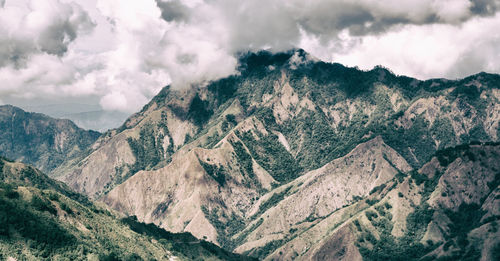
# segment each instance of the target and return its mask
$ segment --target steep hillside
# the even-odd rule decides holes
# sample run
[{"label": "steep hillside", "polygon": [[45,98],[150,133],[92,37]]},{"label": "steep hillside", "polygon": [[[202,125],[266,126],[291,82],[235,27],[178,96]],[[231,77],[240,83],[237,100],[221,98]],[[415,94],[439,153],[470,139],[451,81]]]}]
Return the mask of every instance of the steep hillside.
[{"label": "steep hillside", "polygon": [[0,107],[0,149],[0,155],[33,165],[44,171],[48,172],[61,164],[65,159],[73,157],[84,151],[92,144],[96,141],[100,134],[94,131],[87,131],[78,127],[72,122],[68,120],[64,120],[54,119],[39,113],[30,113],[13,106],[6,105]]},{"label": "steep hillside", "polygon": [[[152,222],[165,229],[177,232],[189,231],[199,238],[205,238],[226,248],[265,257],[300,234],[310,235],[309,243],[325,239],[335,229],[329,225],[347,221],[346,216],[370,207],[371,199],[395,185],[394,179],[403,177],[413,169],[421,169],[438,150],[474,141],[498,141],[500,133],[500,76],[482,73],[455,81],[440,79],[422,81],[392,74],[389,70],[379,67],[367,71],[316,61],[301,50],[271,55],[266,52],[241,56],[239,74],[187,90],[176,90],[166,87],[145,107],[126,121],[122,127],[108,132],[99,138],[88,154],[65,163],[51,173],[76,190],[103,201],[128,215],[135,215],[141,221]],[[358,257],[365,253],[354,245],[349,245],[348,254]],[[346,232],[344,239],[337,238],[338,242],[352,242],[357,236]],[[305,249],[293,250],[300,254]],[[406,226],[404,222],[395,226]]]},{"label": "steep hillside", "polygon": [[304,260],[322,260],[326,257],[334,257],[339,260],[497,260],[500,255],[500,234],[498,227],[500,221],[498,195],[500,191],[500,144],[466,145],[439,151],[435,157],[418,171],[397,174],[394,179],[373,190],[367,198],[330,214],[329,216],[317,222],[290,232],[285,239],[275,241],[247,251],[270,260],[274,259],[287,260],[295,259]]},{"label": "steep hillside", "polygon": [[[179,149],[198,147],[211,148],[241,121],[253,117],[260,121],[267,132],[273,133],[273,142],[279,141],[291,157],[288,163],[295,171],[288,177],[277,178],[281,182],[286,182],[303,173],[320,167],[334,159],[345,155],[357,145],[374,137],[381,136],[387,144],[401,154],[412,167],[421,167],[436,150],[475,140],[484,141],[497,141],[499,136],[500,76],[483,73],[456,81],[440,79],[422,81],[402,76],[396,76],[386,69],[379,67],[367,72],[334,64],[315,61],[301,50],[273,55],[265,52],[243,56],[240,61],[240,75],[226,78],[209,84],[205,87],[186,90],[174,90],[167,87],[138,113],[129,118],[121,128],[108,132],[94,144],[93,151],[87,157],[68,162],[52,173],[76,189],[93,197],[98,197],[140,170],[158,169],[168,164]],[[253,158],[259,161],[259,155],[271,152],[258,142],[249,148]],[[260,164],[272,175],[282,175],[273,172],[272,168],[279,169],[274,161]]]},{"label": "steep hillside", "polygon": [[0,162],[0,236],[0,259],[7,260],[9,256],[19,260],[178,260],[246,260],[246,257],[229,253],[210,243],[198,239],[187,233],[175,234],[164,231],[151,224],[139,223],[134,217],[122,218],[102,207],[91,202],[83,196],[70,191],[66,185],[50,179],[38,170],[20,163],[8,161],[2,158]]}]

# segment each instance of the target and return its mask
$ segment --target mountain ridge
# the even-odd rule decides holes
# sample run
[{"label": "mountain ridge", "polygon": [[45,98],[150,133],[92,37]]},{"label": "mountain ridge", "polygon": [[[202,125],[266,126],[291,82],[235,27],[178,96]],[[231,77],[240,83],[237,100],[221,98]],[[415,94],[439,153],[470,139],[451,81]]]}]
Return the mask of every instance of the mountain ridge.
[{"label": "mountain ridge", "polygon": [[[500,75],[481,73],[458,80],[434,79],[424,81],[397,75],[382,67],[365,71],[315,60],[299,49],[285,53],[273,54],[267,52],[251,53],[241,56],[238,74],[190,89],[176,90],[167,86],[137,113],[128,118],[121,127],[104,133],[86,153],[67,160],[50,173],[74,189],[138,219],[175,232],[189,231],[199,238],[204,238],[225,248],[261,258],[321,260],[330,254],[339,254],[338,258],[376,260],[382,253],[374,253],[373,249],[389,242],[400,248],[401,254],[411,250],[399,245],[398,240],[414,240],[423,253],[430,249],[426,243],[404,234],[417,228],[435,239],[436,229],[421,228],[412,218],[435,210],[427,197],[437,188],[428,185],[438,181],[431,173],[421,174],[439,162],[438,154],[450,148],[461,151],[457,145],[479,143],[481,147],[489,148],[487,142],[497,142],[500,136]],[[450,245],[465,238],[462,230],[459,239],[448,234],[453,239],[438,237],[442,248],[447,243],[447,249],[435,254],[442,257],[468,254],[460,251],[450,252]],[[389,205],[377,203],[388,194],[391,198]],[[491,170],[482,170],[488,179],[496,180]],[[356,224],[350,215],[364,216]],[[292,241],[306,248],[300,249],[289,246]],[[454,216],[450,213],[439,214],[446,220]],[[476,157],[481,158],[492,156],[486,152]],[[363,185],[355,189],[348,188],[359,183]],[[486,238],[476,237],[475,241],[482,242]],[[389,241],[378,242],[381,236]],[[349,155],[356,155],[355,159],[348,160]],[[365,153],[355,152],[365,147]],[[495,218],[487,224],[497,224]],[[480,255],[488,258],[489,251]],[[445,208],[457,211],[456,206]],[[481,248],[490,251],[494,246]],[[307,199],[303,205],[296,202]],[[441,218],[430,219],[441,222]]]},{"label": "mountain ridge", "polygon": [[0,153],[4,156],[30,164],[32,164],[44,171],[50,171],[62,163],[68,157],[73,157],[83,152],[100,136],[100,132],[83,130],[71,121],[66,119],[55,119],[40,113],[25,112],[21,109],[11,105],[2,105],[0,108],[0,128],[2,131],[0,134]]},{"label": "mountain ridge", "polygon": [[105,206],[93,203],[84,196],[74,192],[61,182],[54,181],[38,170],[30,166],[0,158],[0,220],[3,225],[0,229],[0,258],[8,260],[11,258],[41,260],[58,260],[62,259],[81,260],[192,260],[198,258],[205,260],[253,260],[253,259],[225,251],[205,241],[197,239],[188,233],[176,234],[167,232],[151,224],[139,223],[135,217],[123,217],[114,212],[110,212]]}]

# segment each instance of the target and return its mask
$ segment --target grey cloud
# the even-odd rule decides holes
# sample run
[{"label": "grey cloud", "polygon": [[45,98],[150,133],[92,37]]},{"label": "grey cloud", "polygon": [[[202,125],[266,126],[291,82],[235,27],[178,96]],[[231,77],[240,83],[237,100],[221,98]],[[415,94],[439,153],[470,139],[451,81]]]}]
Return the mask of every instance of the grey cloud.
[{"label": "grey cloud", "polygon": [[480,15],[494,15],[500,7],[500,2],[497,0],[470,0],[472,4],[470,9],[472,13]]},{"label": "grey cloud", "polygon": [[6,0],[0,0],[0,8],[3,8]]},{"label": "grey cloud", "polygon": [[[86,12],[77,12],[71,11],[71,13],[67,15],[66,19],[63,20],[48,27],[45,31],[41,32],[40,36],[38,39],[38,44],[40,47],[41,51],[51,54],[55,55],[60,56],[67,52],[69,43],[75,40],[79,31],[91,28],[91,27],[95,26]],[[76,14],[76,17],[70,17]]]},{"label": "grey cloud", "polygon": [[177,21],[186,21],[189,15],[189,8],[184,5],[180,0],[165,1],[159,0],[155,0],[158,7],[161,11],[161,15],[164,20],[168,22]]},{"label": "grey cloud", "polygon": [[255,0],[242,2],[230,0],[207,0],[189,6],[178,0],[154,0],[161,13],[162,19],[170,24],[171,28],[165,33],[162,44],[164,60],[160,62],[164,69],[168,71],[175,86],[190,85],[235,73],[235,69],[226,65],[223,70],[207,61],[231,61],[230,56],[235,57],[238,53],[263,49],[270,49],[274,51],[281,51],[300,46],[304,36],[309,37],[323,46],[329,46],[329,52],[346,54],[362,42],[363,37],[380,36],[408,25],[423,26],[436,24],[453,26],[465,23],[478,16],[490,16],[495,14],[496,6],[492,0],[475,0],[471,3],[466,0],[457,0],[442,2],[431,0],[411,0],[400,2],[388,0],[373,1],[369,0],[350,1],[338,0],[320,0],[314,1],[292,0]]},{"label": "grey cloud", "polygon": [[[45,17],[49,20],[46,26],[42,28],[33,29],[26,26],[26,20],[30,13],[43,11],[39,10],[26,8],[23,17],[18,17],[20,13],[10,12],[8,3],[0,11],[0,15],[4,16],[3,19],[24,19],[21,27],[17,28],[11,28],[3,27],[0,23],[0,68],[10,64],[17,68],[23,67],[32,55],[44,53],[52,55],[62,56],[67,52],[69,44],[75,40],[80,32],[90,30],[94,25],[89,16],[81,7],[73,3],[62,3],[58,1],[53,1],[46,4],[58,11],[53,12],[53,17]],[[11,15],[18,15],[15,17],[8,17]],[[43,7],[36,6],[38,9]]]},{"label": "grey cloud", "polygon": [[[32,93],[43,93],[42,89],[52,89],[54,93],[65,95],[96,95],[105,110],[135,111],[163,86],[170,83],[174,88],[185,88],[221,78],[237,72],[237,54],[263,49],[282,51],[292,48],[301,48],[326,61],[335,61],[364,68],[373,67],[373,61],[414,76],[427,76],[431,72],[438,76],[460,75],[477,70],[492,62],[495,52],[484,55],[485,46],[472,46],[471,42],[491,37],[491,28],[479,30],[494,19],[500,25],[499,0],[408,0],[404,1],[390,0],[313,0],[257,0],[245,1],[223,0],[148,0],[124,2],[119,0],[97,0],[96,9],[86,0],[21,0],[40,3],[51,2],[63,7],[45,27],[26,34],[10,32],[5,23],[0,9],[0,78],[12,86],[27,86],[26,82],[36,76],[45,78],[25,88],[0,86],[5,90],[22,94],[36,84],[42,87]],[[69,1],[84,3],[95,21],[99,24],[90,38],[78,37],[93,24],[87,15]],[[88,48],[80,52],[74,49],[90,40],[106,42],[103,49],[96,50]],[[295,66],[308,60],[295,57],[289,66]],[[463,31],[467,24],[475,24],[478,20],[485,22]],[[58,71],[74,67],[63,78]],[[457,53],[464,54],[462,60],[455,63]],[[469,43],[471,32],[481,30]],[[50,59],[52,63],[48,71],[45,59]],[[463,53],[468,46],[476,52]],[[493,45],[488,45],[491,50],[498,49]],[[460,39],[455,37],[464,31]]]}]

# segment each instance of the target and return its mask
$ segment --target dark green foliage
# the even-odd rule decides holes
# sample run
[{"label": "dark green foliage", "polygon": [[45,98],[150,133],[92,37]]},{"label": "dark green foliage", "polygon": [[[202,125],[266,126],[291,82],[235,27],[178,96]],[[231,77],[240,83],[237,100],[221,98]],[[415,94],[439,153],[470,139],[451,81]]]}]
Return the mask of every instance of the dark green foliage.
[{"label": "dark green foliage", "polygon": [[466,100],[471,101],[478,99],[480,96],[480,92],[476,86],[474,85],[460,85],[454,89],[450,94],[450,97],[466,99]]},{"label": "dark green foliage", "polygon": [[254,259],[235,254],[234,254],[222,249],[211,243],[198,239],[189,233],[186,232],[182,233],[172,233],[159,228],[153,224],[147,224],[138,222],[136,217],[134,216],[120,220],[125,224],[129,226],[134,232],[151,237],[157,240],[161,243],[163,242],[172,244],[173,252],[181,256],[185,256],[192,260],[205,256],[206,257],[213,256],[225,260],[252,260]]},{"label": "dark green foliage", "polygon": [[55,249],[74,244],[76,239],[56,222],[47,215],[55,215],[56,212],[51,203],[37,195],[33,195],[31,202],[28,203],[18,197],[6,197],[9,193],[4,190],[9,190],[8,186],[1,182],[0,186],[0,190],[5,192],[0,194],[0,224],[3,224],[0,229],[0,241],[4,237],[10,238],[15,235],[12,233],[18,233],[23,237],[34,241],[40,249],[43,248],[42,252],[49,253]]},{"label": "dark green foliage", "polygon": [[498,243],[493,247],[491,255],[492,255],[492,260],[500,260],[500,242]]},{"label": "dark green foliage", "polygon": [[217,208],[211,209],[210,210],[206,207],[202,205],[202,210],[205,216],[210,222],[214,226],[218,233],[218,241],[224,249],[230,250],[234,250],[235,247],[237,247],[236,242],[238,242],[242,239],[233,240],[232,236],[241,231],[245,228],[245,223],[243,219],[233,213],[228,217],[223,213],[221,209]]},{"label": "dark green foliage", "polygon": [[[292,150],[296,150],[300,149],[296,159],[300,167],[306,170],[310,170],[319,168],[333,159],[341,156],[346,153],[355,146],[354,144],[346,143],[347,139],[341,142],[341,137],[338,136],[328,124],[327,120],[322,114],[310,112],[303,112],[295,119],[287,121],[283,127],[283,133],[289,140]],[[352,137],[357,134],[351,133]]]},{"label": "dark green foliage", "polygon": [[69,214],[73,214],[73,210],[66,204],[67,203],[61,202],[59,205],[61,209]]},{"label": "dark green foliage", "polygon": [[378,217],[377,213],[373,211],[369,210],[368,209],[365,213],[365,214],[368,219],[368,220],[372,221],[373,219]]},{"label": "dark green foliage", "polygon": [[454,140],[455,135],[451,122],[448,118],[437,118],[432,125],[429,131],[432,136],[437,140],[440,141],[439,148],[437,149],[447,148],[447,147],[455,145],[455,138]]},{"label": "dark green foliage", "polygon": [[274,193],[268,200],[264,202],[259,206],[259,211],[253,216],[258,216],[265,212],[268,209],[276,205],[281,201],[283,200],[292,187],[293,186],[290,186],[283,190],[284,191]]},{"label": "dark green foliage", "polygon": [[[29,167],[20,170],[18,165],[13,174],[9,166],[3,169],[3,181],[7,180],[10,183],[0,182],[0,247],[7,250],[6,255],[15,257],[19,260],[31,259],[42,260],[80,260],[88,258],[87,254],[92,254],[102,260],[152,260],[159,255],[161,260],[167,258],[167,252],[172,252],[183,260],[203,260],[210,259],[233,260],[253,260],[253,259],[230,253],[211,243],[198,240],[189,233],[173,234],[150,224],[139,223],[135,218],[126,218],[120,221],[107,210],[92,204],[83,196],[79,197],[67,192],[64,186],[57,182],[49,179],[37,170]],[[57,205],[68,214],[72,216],[70,220],[60,218],[56,210]],[[85,226],[89,231],[83,233],[77,224]],[[82,201],[76,201],[63,195],[66,194],[76,199],[82,198]],[[152,249],[145,247],[145,243],[155,245]],[[235,234],[235,226],[229,223],[233,230],[228,231]],[[23,186],[22,193],[18,193],[18,186]],[[43,189],[34,188],[30,184],[35,184]]]},{"label": "dark green foliage", "polygon": [[[407,231],[403,237],[397,238],[391,235],[392,225],[390,219],[383,216],[377,216],[375,212],[367,215],[374,226],[378,229],[380,238],[381,239],[377,240],[368,232],[363,234],[358,241],[359,248],[364,260],[418,260],[432,249],[432,246],[426,247],[419,242],[423,236],[426,226],[430,222],[433,212],[426,203],[415,208],[415,212],[409,214],[407,218]],[[373,245],[371,248],[365,247],[366,241]],[[365,236],[370,235],[370,237]]]},{"label": "dark green foliage", "polygon": [[[248,235],[252,232],[263,223],[264,219],[262,218],[261,218],[249,228],[247,229],[236,238],[233,243],[237,246],[244,242],[244,241]],[[294,232],[289,232],[292,233]]]},{"label": "dark green foliage", "polygon": [[267,71],[270,65],[277,67],[285,65],[295,52],[291,51],[286,52],[273,54],[267,51],[260,51],[256,53],[249,52],[240,56],[240,64],[239,71],[247,75],[250,74],[255,74],[262,73]]},{"label": "dark green foliage", "polygon": [[227,114],[225,117],[225,119],[222,124],[222,131],[225,132],[234,127],[237,125],[236,117],[232,114]]},{"label": "dark green foliage", "polygon": [[480,221],[485,213],[478,204],[466,204],[464,203],[459,206],[459,209],[456,213],[450,210],[446,210],[445,212],[451,222],[449,226],[449,238],[457,238],[456,242],[459,248],[464,249],[468,245],[467,238],[467,234],[473,229],[480,226]]},{"label": "dark green foliage", "polygon": [[239,79],[235,76],[229,76],[229,77],[213,82],[207,87],[209,91],[211,91],[214,95],[219,104],[222,104],[234,96],[234,95],[237,90],[238,84],[240,83]]},{"label": "dark green foliage", "polygon": [[409,243],[414,244],[420,240],[423,236],[426,228],[429,222],[431,221],[434,210],[430,208],[427,203],[423,203],[415,208],[414,212],[410,213],[407,217],[407,233],[403,239]]},{"label": "dark green foliage", "polygon": [[226,181],[226,174],[227,174],[223,166],[218,166],[214,164],[209,164],[201,160],[199,160],[199,161],[201,165],[209,176],[211,176],[220,186],[224,186],[224,185]]},{"label": "dark green foliage", "polygon": [[371,199],[367,198],[369,199],[366,199],[366,203],[370,205],[370,206],[376,204],[379,200],[375,198]]},{"label": "dark green foliage", "polygon": [[[468,160],[472,161],[476,161],[475,153],[471,149],[471,145],[497,146],[499,142],[479,142],[475,141],[467,144],[463,144],[448,148],[437,151],[435,154],[441,166],[446,167],[458,158],[461,157]],[[482,153],[485,154],[484,150]]]},{"label": "dark green foliage", "polygon": [[356,227],[358,231],[362,231],[362,230],[359,220],[355,219],[357,220],[354,220],[353,222]]},{"label": "dark green foliage", "polygon": [[[68,120],[62,120],[54,119],[42,114],[26,112],[14,106],[7,105],[5,106],[0,106],[0,143],[0,154],[12,159],[21,159],[26,163],[32,164],[46,171],[52,170],[58,166],[66,159],[85,152],[90,145],[93,144],[100,135],[100,133],[93,131],[88,131],[81,129],[72,122]],[[62,132],[66,133],[67,137],[62,144],[56,139]]]},{"label": "dark green foliage", "polygon": [[299,176],[301,169],[298,165],[293,157],[279,141],[278,137],[273,134],[263,135],[259,135],[259,140],[256,140],[251,132],[238,133],[240,134],[242,140],[250,151],[257,163],[269,172],[272,177],[278,182],[285,183],[294,179]]},{"label": "dark green foliage", "polygon": [[237,125],[237,122],[235,116],[232,114],[227,114],[225,117],[224,121],[222,122],[221,129],[223,132],[227,132],[228,131]]},{"label": "dark green foliage", "polygon": [[[50,189],[55,190],[64,195],[83,204],[87,205],[91,204],[87,197],[81,194],[75,192],[71,189],[65,184],[51,179],[44,174],[38,170],[30,166],[26,166],[18,171],[13,170],[8,172],[6,166],[0,174],[0,181],[10,184],[13,186],[17,186],[21,185],[26,186],[31,186],[39,189],[44,190]],[[50,200],[56,200],[54,197],[58,197],[52,193],[48,194],[55,199]],[[1,164],[5,165],[5,163],[10,161],[3,161],[0,159]]]},{"label": "dark green foliage", "polygon": [[140,170],[143,170],[147,168],[151,168],[157,165],[161,160],[163,155],[161,145],[156,137],[153,127],[150,125],[145,125],[141,130],[139,139],[134,139],[129,137],[127,140],[134,155],[136,159],[136,161],[130,170],[132,174]]},{"label": "dark green foliage", "polygon": [[499,186],[500,184],[500,172],[499,172],[495,174],[495,177],[493,181],[487,183],[487,184],[491,191],[492,190]]},{"label": "dark green foliage", "polygon": [[421,174],[417,171],[416,170],[412,170],[410,173],[412,179],[415,181],[416,185],[419,185],[426,181],[427,181],[428,177],[423,174]]},{"label": "dark green foliage", "polygon": [[[399,128],[393,128],[386,129],[382,135],[385,142],[390,146],[403,155],[405,158],[412,166],[417,167],[430,160],[436,150],[434,141],[428,133],[429,131],[429,124],[421,114],[414,119],[413,123],[409,129]],[[416,161],[413,156],[414,154],[416,158]],[[409,148],[412,148],[411,152]]]},{"label": "dark green foliage", "polygon": [[[127,140],[136,160],[134,164],[130,166],[127,173],[122,173],[123,169],[121,168],[117,169],[115,180],[113,185],[122,183],[125,180],[132,175],[141,170],[146,170],[155,168],[160,162],[170,162],[171,156],[174,152],[173,145],[173,141],[166,125],[166,115],[162,114],[162,119],[157,128],[150,124],[146,124],[141,128],[139,138],[135,139],[130,137]],[[170,142],[168,147],[164,152],[163,143],[164,136],[169,136]],[[114,186],[111,186],[110,189]]]},{"label": "dark green foliage", "polygon": [[386,184],[382,184],[380,185],[375,187],[371,190],[369,194],[371,195],[379,191],[382,191],[386,186]]},{"label": "dark green foliage", "polygon": [[52,214],[52,215],[56,215],[57,213],[57,211],[52,204],[48,201],[43,199],[36,195],[33,195],[32,199],[31,200],[31,205],[38,211],[42,211],[40,212],[46,211]]},{"label": "dark green foliage", "polygon": [[201,100],[201,99],[197,93],[192,100],[190,104],[188,114],[188,118],[192,120],[196,125],[200,126],[207,122],[213,112],[209,109],[209,105],[207,101]]},{"label": "dark green foliage", "polygon": [[230,141],[232,146],[233,146],[239,165],[240,164],[242,172],[248,177],[253,179],[255,175],[253,171],[253,168],[252,157],[248,154],[243,145],[240,141]]},{"label": "dark green foliage", "polygon": [[275,250],[285,243],[285,240],[274,240],[267,243],[263,246],[256,249],[252,251],[251,256],[258,257],[265,257],[270,254]]}]

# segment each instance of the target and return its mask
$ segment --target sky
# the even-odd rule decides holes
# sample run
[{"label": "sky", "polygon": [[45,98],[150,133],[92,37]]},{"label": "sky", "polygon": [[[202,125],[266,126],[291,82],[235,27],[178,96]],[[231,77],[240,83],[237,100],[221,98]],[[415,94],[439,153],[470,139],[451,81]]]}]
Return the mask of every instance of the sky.
[{"label": "sky", "polygon": [[246,51],[270,50],[276,52],[299,47],[321,60],[341,63],[367,70],[379,65],[389,68],[397,74],[420,78],[461,78],[481,71],[500,73],[500,0],[244,0],[0,0],[0,104],[9,103],[31,107],[46,104],[61,104],[61,110],[68,103],[88,104],[106,111],[115,111],[129,114],[138,111],[163,87],[170,84],[174,88],[188,88],[237,73],[237,54]]}]

